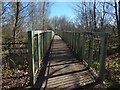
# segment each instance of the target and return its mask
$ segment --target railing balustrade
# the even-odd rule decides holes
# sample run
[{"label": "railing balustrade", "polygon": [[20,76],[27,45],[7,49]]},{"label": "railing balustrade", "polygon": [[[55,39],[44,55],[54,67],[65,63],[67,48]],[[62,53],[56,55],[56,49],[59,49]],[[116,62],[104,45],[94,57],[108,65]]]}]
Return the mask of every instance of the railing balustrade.
[{"label": "railing balustrade", "polygon": [[28,50],[29,54],[29,68],[30,68],[29,72],[30,78],[30,85],[34,85],[36,81],[36,79],[38,75],[39,71],[42,67],[42,65],[43,67],[42,62],[48,51],[52,40],[54,35],[54,32],[50,30],[44,30],[46,31],[40,30],[42,31],[28,31],[28,48],[29,52]]},{"label": "railing balustrade", "polygon": [[85,62],[87,64],[88,68],[90,68],[94,73],[97,77],[97,79],[101,82],[103,81],[104,77],[105,63],[107,48],[107,39],[108,35],[107,33],[91,32],[81,32],[65,31],[59,31],[57,32],[61,37],[68,45],[73,52],[78,56],[80,60]]}]

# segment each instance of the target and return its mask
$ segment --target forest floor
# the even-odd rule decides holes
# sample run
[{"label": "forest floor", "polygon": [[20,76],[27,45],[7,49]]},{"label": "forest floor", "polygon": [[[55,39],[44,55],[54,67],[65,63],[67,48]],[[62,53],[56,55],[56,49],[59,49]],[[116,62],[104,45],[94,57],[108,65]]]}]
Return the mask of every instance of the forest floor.
[{"label": "forest floor", "polygon": [[28,72],[26,72],[22,70],[5,70],[3,71],[2,82],[2,90],[11,89],[24,88],[28,85],[29,81]]},{"label": "forest floor", "polygon": [[113,52],[111,54],[107,55],[106,64],[105,76],[105,80],[104,84],[109,88],[119,88],[120,90],[120,53],[116,50],[117,51],[113,50]]},{"label": "forest floor", "polygon": [[113,89],[118,90],[119,89],[120,90],[120,55],[118,51],[116,50],[112,50],[111,52],[110,50],[108,54],[107,54],[105,70],[105,79],[102,84],[97,85],[93,88],[99,88],[100,89],[107,88],[108,90],[111,89],[109,90]]}]

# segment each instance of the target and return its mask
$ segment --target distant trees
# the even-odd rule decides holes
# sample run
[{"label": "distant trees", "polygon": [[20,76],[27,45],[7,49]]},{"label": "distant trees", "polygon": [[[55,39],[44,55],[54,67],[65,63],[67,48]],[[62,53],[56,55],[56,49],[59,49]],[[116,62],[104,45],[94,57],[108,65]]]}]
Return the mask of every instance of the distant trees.
[{"label": "distant trees", "polygon": [[30,7],[28,11],[30,12],[28,13],[32,13],[31,14],[28,19],[29,22],[28,23],[31,27],[30,26],[30,30],[32,26],[32,30],[43,30],[48,28],[48,17],[50,13],[50,8],[52,4],[53,3],[47,2],[36,2],[38,3],[32,2]]},{"label": "distant trees", "polygon": [[75,23],[79,23],[83,28],[83,30],[91,31],[91,32],[96,30],[97,18],[96,20],[97,17],[96,12],[97,14],[96,9],[96,1],[92,2],[81,2],[74,7],[74,11],[75,10],[77,14],[76,17],[78,21],[78,22]]},{"label": "distant trees", "polygon": [[32,30],[40,30],[40,29],[44,30],[48,28],[48,17],[50,10],[50,3],[48,2],[2,2],[2,13],[1,11],[0,16],[2,16],[2,48],[3,54],[5,53],[2,58],[3,58],[3,63],[8,69],[9,65],[14,66],[13,62],[19,64],[24,63],[24,62],[27,58],[27,32],[25,31]]},{"label": "distant trees", "polygon": [[54,17],[50,19],[50,25],[53,30],[59,30],[64,31],[69,30],[67,31],[74,30],[73,26],[74,28],[74,24],[71,20],[64,16],[61,17]]},{"label": "distant trees", "polygon": [[7,31],[11,32],[10,33],[9,41],[11,38],[11,42],[15,42],[21,39],[20,38],[20,37],[24,37],[25,36],[21,36],[22,32],[24,32],[28,30],[34,30],[38,29],[36,30],[44,29],[42,30],[47,29],[48,25],[48,15],[49,17],[51,3],[49,2],[36,2],[38,3],[34,2],[4,2],[2,3],[3,9],[1,14],[2,18],[3,34],[3,39],[4,41],[7,35]]},{"label": "distant trees", "polygon": [[114,4],[115,3],[114,9],[115,7],[115,13],[117,25],[118,35],[119,47],[119,52],[120,50],[120,2],[119,0],[118,5],[116,1],[117,0],[115,0]]},{"label": "distant trees", "polygon": [[[107,22],[109,22],[109,18],[111,18],[113,17],[109,15],[109,17],[107,17],[107,12],[109,12],[109,8],[108,10],[109,6],[108,7],[107,3],[103,2],[99,2],[99,3],[94,0],[94,2],[81,2],[75,5],[74,10],[76,13],[76,17],[78,22],[75,23],[78,23],[83,26],[83,29],[87,31],[104,31],[99,29],[102,29]],[[112,23],[114,23],[114,20],[111,20]],[[113,10],[112,8],[111,10]]]},{"label": "distant trees", "polygon": [[26,11],[29,5],[29,3],[25,4],[24,4],[21,2],[12,2],[6,3],[8,2],[3,2],[3,8],[5,8],[3,12],[5,13],[2,15],[3,34],[3,40],[8,37],[4,37],[5,34],[6,36],[7,31],[11,32],[11,41],[14,42],[15,42],[20,39],[18,38],[21,37],[21,34],[24,29],[25,29],[25,23],[26,25],[25,20],[27,17],[28,13]]},{"label": "distant trees", "polygon": [[48,16],[50,12],[49,9],[50,11],[50,3],[48,2],[42,2],[40,7],[41,9],[40,8],[41,12],[40,14],[41,18],[40,16],[41,20],[41,29],[44,29],[42,30],[47,29],[48,25],[47,21],[48,23]]},{"label": "distant trees", "polygon": [[51,23],[49,23],[52,29],[54,30],[58,29],[59,25],[59,18],[58,17],[54,17],[50,19],[49,22]]},{"label": "distant trees", "polygon": [[[112,34],[116,34],[117,32],[119,44],[120,46],[120,1],[116,2],[116,0],[113,0],[113,2],[97,2],[97,0],[92,1],[94,2],[80,2],[78,3],[74,6],[74,10],[76,15],[77,22],[76,20],[77,25],[78,25],[82,26],[82,30],[87,31],[94,32],[92,31],[97,32],[107,32]],[[108,28],[112,26],[114,28]]]}]

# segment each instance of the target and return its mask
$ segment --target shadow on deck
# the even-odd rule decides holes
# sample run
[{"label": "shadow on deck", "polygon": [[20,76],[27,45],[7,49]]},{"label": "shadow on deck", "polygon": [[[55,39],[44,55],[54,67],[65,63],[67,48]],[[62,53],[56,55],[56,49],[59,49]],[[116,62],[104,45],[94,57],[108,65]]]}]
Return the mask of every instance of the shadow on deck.
[{"label": "shadow on deck", "polygon": [[44,65],[43,70],[42,68],[37,79],[37,81],[33,88],[36,88],[45,90],[50,89],[54,90],[63,89],[61,90],[65,89],[69,90],[70,89],[87,89],[96,85],[97,83],[94,77],[90,72],[88,68],[84,66],[84,64],[77,59],[70,51],[70,50],[67,46],[61,39],[59,36],[55,36],[50,50],[49,54],[46,58],[45,62],[43,63]]}]

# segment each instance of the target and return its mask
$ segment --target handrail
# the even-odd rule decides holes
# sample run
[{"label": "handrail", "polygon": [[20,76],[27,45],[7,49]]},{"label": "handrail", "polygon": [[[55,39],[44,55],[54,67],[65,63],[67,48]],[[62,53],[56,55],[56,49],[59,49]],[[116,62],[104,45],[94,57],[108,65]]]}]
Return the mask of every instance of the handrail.
[{"label": "handrail", "polygon": [[73,52],[78,56],[80,60],[85,62],[87,64],[88,68],[90,68],[94,73],[97,77],[97,80],[100,82],[102,82],[104,78],[105,63],[107,48],[107,39],[108,35],[107,33],[95,32],[80,32],[64,31],[59,31],[57,32],[61,37],[68,45]]},{"label": "handrail", "polygon": [[38,31],[28,31],[28,45],[29,61],[29,69],[30,81],[30,85],[34,85],[36,81],[37,76],[40,69],[41,67],[42,69],[42,62],[47,53],[49,48],[54,35],[54,32],[50,30],[44,30],[46,31],[40,30]]}]

